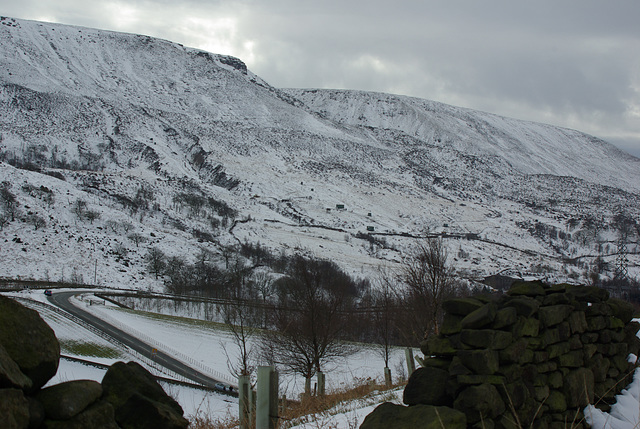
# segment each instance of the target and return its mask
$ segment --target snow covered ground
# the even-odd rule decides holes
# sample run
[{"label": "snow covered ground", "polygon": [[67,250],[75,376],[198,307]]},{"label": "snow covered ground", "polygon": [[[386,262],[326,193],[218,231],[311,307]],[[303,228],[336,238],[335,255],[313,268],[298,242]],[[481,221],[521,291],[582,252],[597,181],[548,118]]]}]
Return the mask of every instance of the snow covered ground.
[{"label": "snow covered ground", "polygon": [[[187,318],[166,316],[123,309],[112,305],[89,305],[89,299],[98,299],[87,291],[71,302],[137,336],[154,347],[173,354],[177,358],[229,383],[234,381],[226,361],[235,357],[235,347],[229,333],[217,324],[197,321]],[[29,305],[37,310],[55,332],[63,347],[63,355],[108,365],[120,360],[136,360],[156,374],[166,376],[137,354],[118,349],[102,338],[45,307]],[[358,427],[369,413],[379,404],[386,401],[402,403],[402,387],[391,392],[373,393],[365,398],[342,404],[322,414],[308,417],[296,427],[308,429],[323,427],[340,428]],[[165,390],[181,404],[187,417],[207,416],[213,420],[220,420],[238,414],[238,399],[216,393],[161,381]],[[337,362],[327,370],[327,386],[329,390],[352,386],[373,379],[380,381],[382,377],[382,361],[375,347],[359,345],[359,351]],[[634,373],[634,380],[618,397],[617,402],[609,413],[605,413],[592,406],[585,408],[586,421],[595,429],[636,429],[640,424],[640,368]],[[62,358],[58,372],[48,385],[75,379],[101,380],[106,370]],[[281,374],[281,393],[292,399],[302,392],[304,381],[290,374]],[[90,343],[104,356],[89,356],[64,349],[77,343]],[[404,370],[404,350],[395,350],[392,360],[392,371],[399,376]],[[46,297],[39,291],[24,291],[7,294],[12,296],[46,303]],[[111,352],[114,356],[104,357]]]},{"label": "snow covered ground", "polygon": [[[85,293],[72,302],[149,343],[153,347],[171,353],[177,358],[216,378],[235,384],[227,364],[227,354],[234,360],[236,350],[229,333],[216,324],[185,318],[171,317],[122,309],[112,305],[89,305],[89,299],[98,300],[90,293]],[[124,361],[135,360],[155,374],[167,377],[167,374],[159,372],[149,361],[134,353],[118,349],[102,338],[45,307],[29,305],[40,313],[43,318],[52,328],[61,342],[64,355],[108,365],[120,360]],[[383,361],[375,347],[359,345],[357,352],[327,368],[327,390],[338,389],[374,379],[380,382],[383,378]],[[237,399],[207,391],[163,382],[163,388],[181,404],[187,416],[204,415],[214,419],[223,419],[228,416],[236,416],[238,412]],[[386,400],[401,402],[402,390],[391,394],[386,393],[344,405],[314,418],[325,423],[333,422],[340,425],[335,427],[349,427],[356,419],[360,422],[378,404]],[[102,380],[105,370],[62,358],[58,372],[48,385],[75,379]],[[286,394],[288,398],[295,398],[304,388],[303,380],[290,374],[280,374],[281,394]],[[90,343],[104,353],[110,351],[114,353],[113,357],[88,356],[64,349],[76,343]],[[395,350],[392,360],[392,371],[397,375],[404,374],[404,350]],[[34,290],[7,294],[15,297],[31,299],[46,304],[46,298],[42,292]],[[314,423],[307,422],[300,427],[306,428],[319,427]]]}]

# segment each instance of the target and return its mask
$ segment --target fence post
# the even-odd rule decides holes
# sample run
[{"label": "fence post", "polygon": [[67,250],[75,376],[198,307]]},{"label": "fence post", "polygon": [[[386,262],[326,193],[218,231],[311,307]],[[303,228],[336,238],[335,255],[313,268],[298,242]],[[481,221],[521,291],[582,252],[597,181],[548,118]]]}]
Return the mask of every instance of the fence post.
[{"label": "fence post", "polygon": [[385,384],[387,388],[391,387],[392,383],[392,381],[391,372],[389,367],[385,367],[384,370],[384,372]]},{"label": "fence post", "polygon": [[317,373],[317,380],[318,390],[317,395],[320,396],[324,396],[325,394],[325,375],[323,372],[319,371]]},{"label": "fence post", "polygon": [[413,352],[412,348],[406,348],[405,350],[405,354],[407,365],[408,373],[408,377],[410,377],[415,370],[415,364],[413,356]]},{"label": "fence post", "polygon": [[276,429],[278,418],[278,403],[277,399],[278,385],[278,375],[273,366],[259,366],[257,374],[256,421],[256,429]]},{"label": "fence post", "polygon": [[238,377],[239,408],[239,415],[240,429],[250,429],[250,421],[251,395],[250,396],[251,387],[249,377],[245,375]]}]

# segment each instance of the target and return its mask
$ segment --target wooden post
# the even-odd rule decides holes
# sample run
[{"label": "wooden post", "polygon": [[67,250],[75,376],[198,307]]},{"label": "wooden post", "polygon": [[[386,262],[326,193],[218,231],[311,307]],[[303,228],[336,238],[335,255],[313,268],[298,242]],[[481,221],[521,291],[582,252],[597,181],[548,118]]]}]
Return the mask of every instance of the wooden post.
[{"label": "wooden post", "polygon": [[391,387],[392,383],[392,381],[391,372],[389,367],[385,367],[384,370],[384,372],[385,384],[387,388]]},{"label": "wooden post", "polygon": [[325,394],[325,375],[324,373],[319,371],[318,373],[317,371],[317,377],[318,393],[317,391],[318,396],[324,396]]},{"label": "wooden post", "polygon": [[276,429],[278,418],[278,403],[277,399],[278,385],[278,374],[272,366],[259,366],[257,376],[256,420],[256,429]]},{"label": "wooden post", "polygon": [[408,373],[408,377],[410,377],[415,370],[415,363],[414,361],[412,348],[406,348],[405,353],[406,360],[407,364]]},{"label": "wooden post", "polygon": [[239,405],[239,415],[240,429],[250,429],[250,419],[252,403],[251,402],[251,388],[250,381],[248,376],[239,376],[238,381]]}]

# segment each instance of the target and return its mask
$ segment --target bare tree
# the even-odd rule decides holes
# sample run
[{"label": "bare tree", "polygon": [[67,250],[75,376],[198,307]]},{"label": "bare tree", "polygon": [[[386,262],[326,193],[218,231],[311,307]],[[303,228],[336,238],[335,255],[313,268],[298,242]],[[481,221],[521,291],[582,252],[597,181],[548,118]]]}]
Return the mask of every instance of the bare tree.
[{"label": "bare tree", "polygon": [[92,210],[85,210],[84,216],[89,220],[92,225],[94,221],[100,218],[100,213],[96,211]]},{"label": "bare tree", "polygon": [[16,197],[10,189],[11,187],[11,183],[7,181],[3,181],[0,185],[0,202],[4,207],[6,214],[11,216],[11,222],[15,221],[15,218],[18,213],[18,203]]},{"label": "bare tree", "polygon": [[138,233],[132,233],[127,236],[127,237],[132,241],[135,243],[136,247],[138,247],[140,243],[146,241],[146,238],[142,235]]},{"label": "bare tree", "polygon": [[85,213],[87,209],[87,202],[81,199],[77,199],[79,200],[76,200],[72,208],[73,211],[80,220],[83,220]]},{"label": "bare tree", "polygon": [[398,306],[398,296],[395,290],[393,276],[386,271],[380,270],[378,278],[379,283],[377,288],[372,291],[372,300],[373,314],[372,327],[374,335],[374,341],[381,346],[379,350],[385,364],[385,368],[389,368],[392,346],[398,337],[397,318],[396,318]]},{"label": "bare tree", "polygon": [[148,267],[151,272],[155,274],[155,278],[158,279],[159,275],[163,270],[166,265],[166,256],[161,250],[156,247],[151,247],[148,251],[145,257],[146,262]]},{"label": "bare tree", "polygon": [[113,233],[118,234],[119,232],[120,223],[116,221],[112,220],[106,220],[105,223],[104,222],[106,228],[110,229]]},{"label": "bare tree", "polygon": [[400,273],[400,279],[405,286],[405,305],[409,306],[410,310],[409,314],[412,318],[412,326],[408,327],[411,331],[412,336],[416,341],[420,341],[432,334],[438,334],[442,313],[442,304],[444,300],[454,295],[456,290],[456,283],[453,275],[454,271],[452,267],[448,262],[448,253],[441,237],[429,238],[417,243],[413,254],[405,260]]},{"label": "bare tree", "polygon": [[249,376],[255,371],[256,353],[254,346],[253,341],[259,332],[260,321],[260,317],[253,305],[248,305],[248,302],[240,293],[230,299],[222,307],[222,313],[224,321],[232,336],[233,342],[237,349],[238,353],[235,359],[231,358],[225,346],[223,348],[227,357],[227,364],[229,369],[236,377],[244,375]]},{"label": "bare tree", "polygon": [[345,322],[355,294],[353,283],[349,277],[329,261],[309,260],[297,255],[293,261],[287,278],[282,279],[279,285],[279,307],[274,313],[275,317],[274,322],[277,333],[270,338],[269,347],[275,361],[290,371],[302,375],[305,379],[305,392],[310,394],[310,379],[316,372],[320,372],[325,365],[334,358],[347,355],[352,349],[341,340],[340,335],[345,328]]},{"label": "bare tree", "polygon": [[35,230],[46,227],[46,220],[40,216],[35,214],[34,214],[27,216],[27,221],[33,225]]}]

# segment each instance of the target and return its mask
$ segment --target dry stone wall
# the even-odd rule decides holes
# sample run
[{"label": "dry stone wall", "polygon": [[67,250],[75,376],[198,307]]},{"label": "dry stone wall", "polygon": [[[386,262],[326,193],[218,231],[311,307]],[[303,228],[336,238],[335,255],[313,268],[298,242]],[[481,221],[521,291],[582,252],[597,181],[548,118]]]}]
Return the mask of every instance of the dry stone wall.
[{"label": "dry stone wall", "polygon": [[[520,428],[524,427],[560,429],[585,427],[582,411],[587,404],[593,404],[605,411],[609,409],[616,396],[631,380],[635,366],[628,361],[629,353],[638,354],[640,342],[636,335],[640,324],[631,321],[635,310],[629,303],[609,297],[608,291],[594,287],[563,285],[548,286],[539,282],[521,282],[513,285],[507,293],[499,298],[483,296],[453,299],[444,304],[445,314],[440,335],[431,337],[420,346],[426,357],[423,367],[413,373],[404,392],[404,402],[409,406],[392,409],[397,423],[401,414],[417,406],[438,408],[440,414],[456,412],[464,414],[466,421],[446,428]],[[363,423],[362,428],[382,427],[389,423],[377,408]],[[421,421],[420,425],[427,427],[431,422]]]}]

